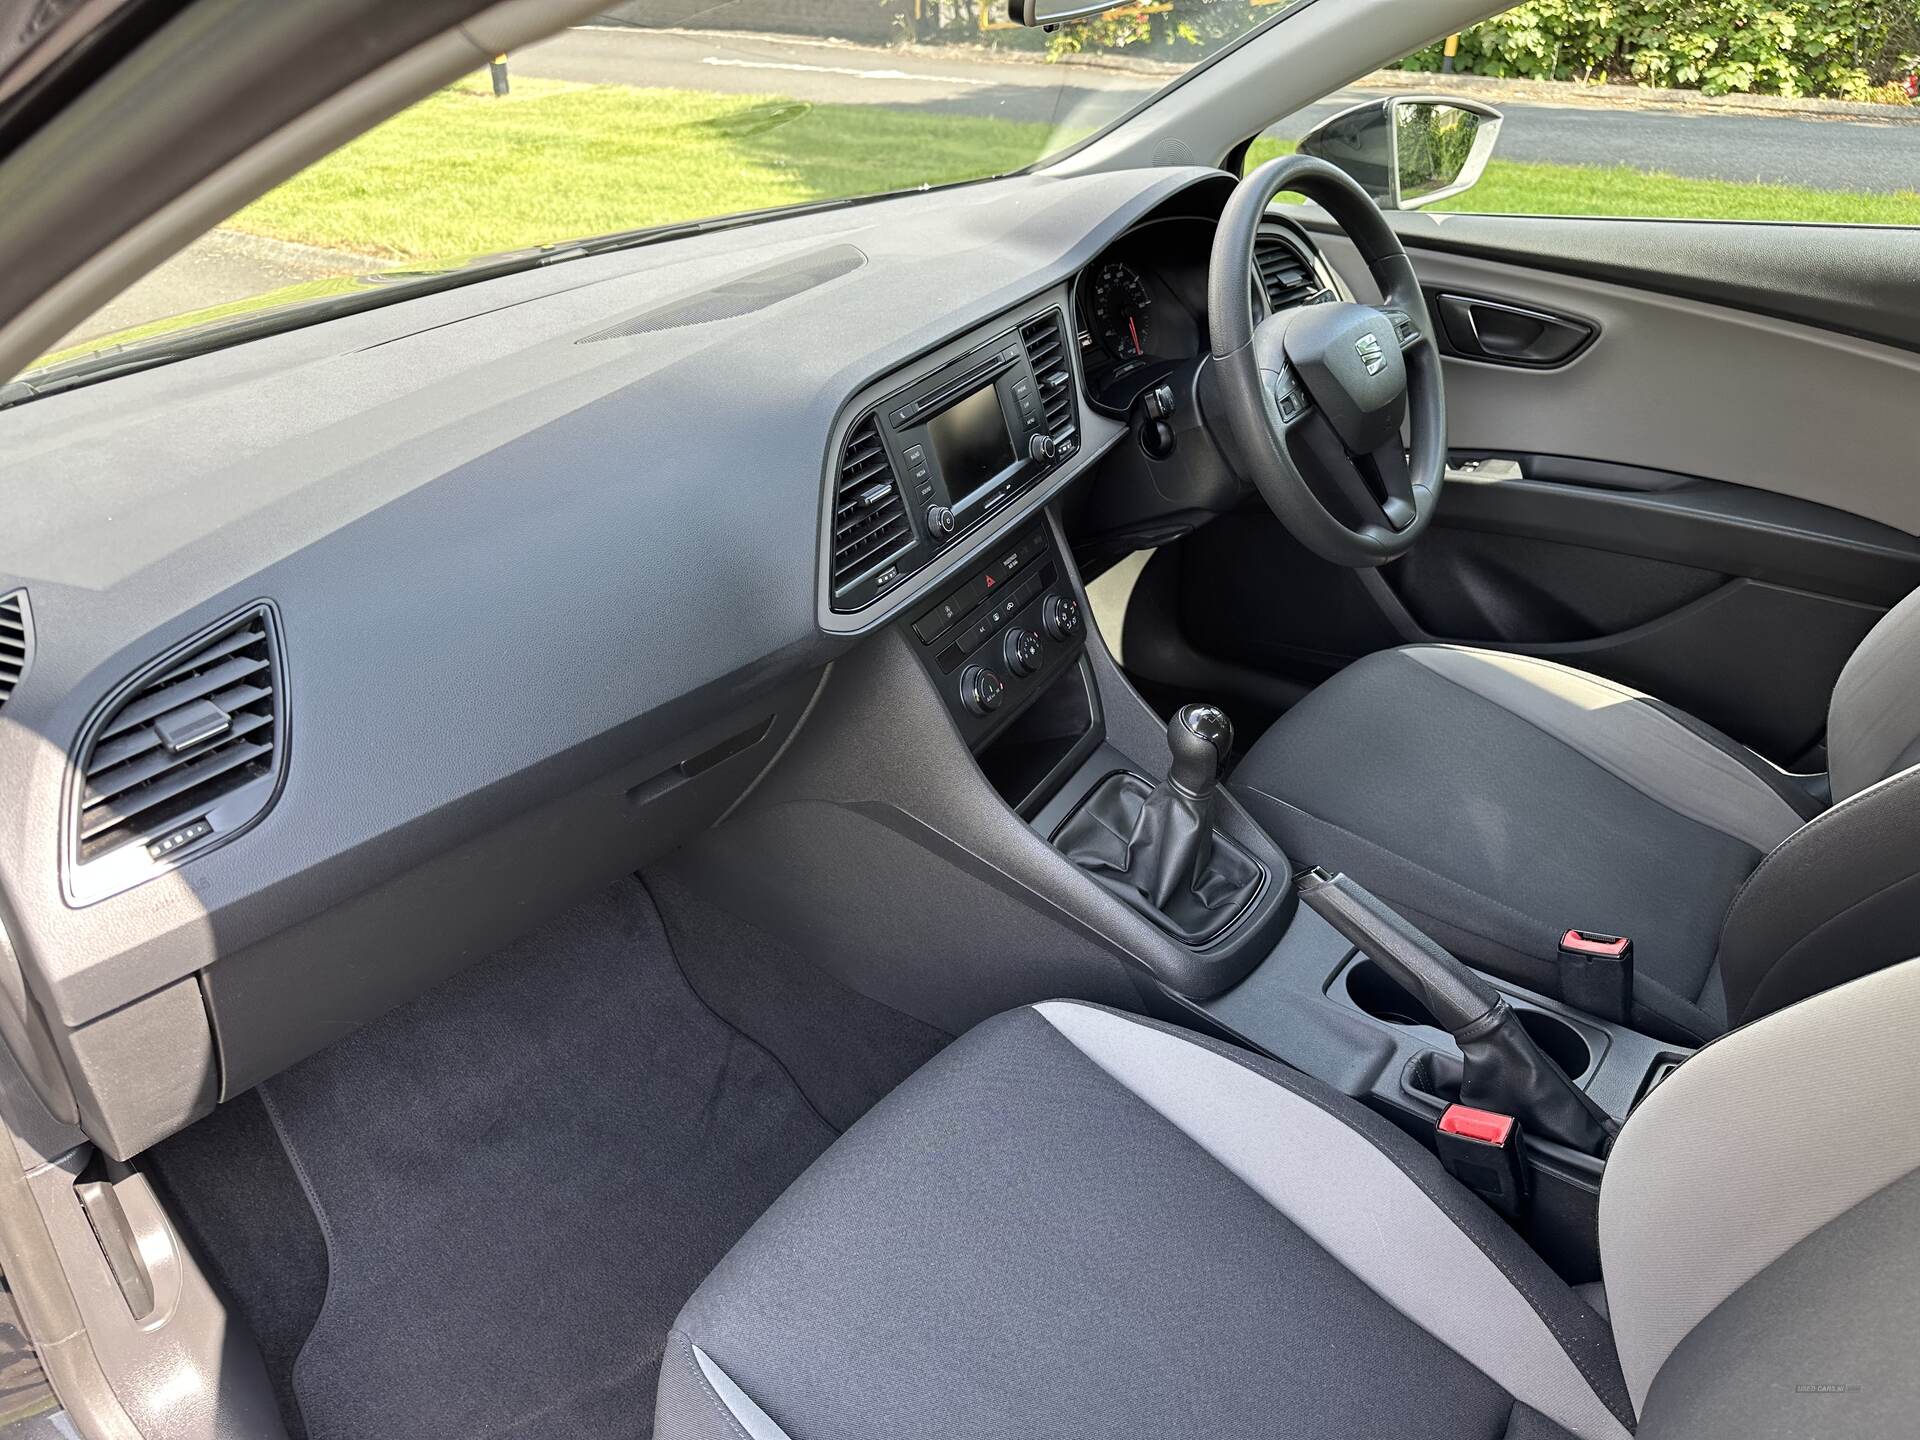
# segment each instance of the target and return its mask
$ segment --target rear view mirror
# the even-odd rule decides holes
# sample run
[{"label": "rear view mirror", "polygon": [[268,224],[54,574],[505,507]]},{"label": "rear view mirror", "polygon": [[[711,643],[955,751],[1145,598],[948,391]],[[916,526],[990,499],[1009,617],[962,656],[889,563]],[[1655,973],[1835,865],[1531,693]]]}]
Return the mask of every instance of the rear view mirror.
[{"label": "rear view mirror", "polygon": [[1032,27],[1050,27],[1068,21],[1096,16],[1113,9],[1120,0],[1009,0],[1009,16],[1017,24]]},{"label": "rear view mirror", "polygon": [[1410,210],[1464,192],[1479,180],[1496,141],[1502,118],[1496,109],[1474,101],[1441,97],[1394,96],[1363,103],[1328,118],[1301,140],[1297,152],[1330,162],[1356,180],[1383,210]]}]

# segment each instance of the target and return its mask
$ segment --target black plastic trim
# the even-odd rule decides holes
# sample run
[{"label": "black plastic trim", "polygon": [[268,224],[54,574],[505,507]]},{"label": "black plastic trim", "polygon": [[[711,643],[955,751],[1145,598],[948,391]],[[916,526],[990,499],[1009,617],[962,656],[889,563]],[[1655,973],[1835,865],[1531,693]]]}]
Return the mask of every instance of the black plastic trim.
[{"label": "black plastic trim", "polygon": [[[251,831],[271,812],[283,792],[290,766],[292,704],[280,613],[273,601],[262,597],[232,611],[156,657],[117,685],[93,710],[69,752],[62,791],[60,863],[62,898],[75,909],[107,899],[213,852]],[[80,804],[86,761],[102,731],[139,688],[229,630],[256,615],[263,620],[269,654],[273,697],[273,743],[270,775],[242,785],[208,808],[208,817],[244,798],[255,808],[245,818],[215,827],[210,835],[163,857],[151,857],[137,875],[94,886],[81,885],[81,877],[89,867],[109,860],[118,850],[83,861],[80,855]]]},{"label": "black plastic trim", "polygon": [[1438,522],[1442,526],[1546,540],[1679,563],[1878,606],[1890,606],[1920,585],[1920,540],[1886,526],[1807,501],[1720,482],[1674,476],[1670,487],[1649,490],[1643,470],[1629,477],[1632,488],[1607,488],[1597,483],[1608,471],[1596,462],[1576,462],[1587,483],[1530,478],[1539,466],[1532,457],[1518,457],[1529,479],[1481,479],[1455,472],[1443,494]]}]

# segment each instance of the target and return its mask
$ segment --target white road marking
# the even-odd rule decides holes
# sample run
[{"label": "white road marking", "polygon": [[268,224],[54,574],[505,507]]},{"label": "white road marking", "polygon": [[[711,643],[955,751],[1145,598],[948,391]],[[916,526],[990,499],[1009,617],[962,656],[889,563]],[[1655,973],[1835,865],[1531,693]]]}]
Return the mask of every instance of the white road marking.
[{"label": "white road marking", "polygon": [[918,74],[895,69],[867,69],[788,62],[757,61],[705,55],[700,62],[706,65],[748,69],[840,75],[865,80],[908,81],[967,86],[987,86],[995,82],[975,77]]}]

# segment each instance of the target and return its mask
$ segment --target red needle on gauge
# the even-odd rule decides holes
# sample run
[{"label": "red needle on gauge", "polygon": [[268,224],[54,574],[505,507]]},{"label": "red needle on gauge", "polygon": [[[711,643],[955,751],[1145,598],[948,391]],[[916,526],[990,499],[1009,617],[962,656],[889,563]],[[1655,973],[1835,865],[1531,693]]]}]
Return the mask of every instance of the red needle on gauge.
[{"label": "red needle on gauge", "polygon": [[1128,322],[1130,335],[1137,355],[1141,353],[1141,347],[1133,315],[1128,315]]}]

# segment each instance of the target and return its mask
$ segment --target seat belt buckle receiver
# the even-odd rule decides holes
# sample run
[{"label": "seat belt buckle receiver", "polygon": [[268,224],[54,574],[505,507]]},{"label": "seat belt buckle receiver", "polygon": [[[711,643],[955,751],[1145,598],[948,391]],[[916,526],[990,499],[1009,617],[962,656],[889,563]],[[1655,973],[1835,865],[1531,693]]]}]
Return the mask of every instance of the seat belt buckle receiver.
[{"label": "seat belt buckle receiver", "polygon": [[1627,937],[1569,928],[1560,939],[1559,954],[1562,997],[1568,1005],[1615,1024],[1628,1024],[1631,1013],[1633,964],[1632,941]]},{"label": "seat belt buckle receiver", "polygon": [[1449,1105],[1436,1125],[1437,1152],[1446,1170],[1497,1209],[1510,1216],[1517,1216],[1525,1206],[1528,1190],[1526,1162],[1521,1147],[1521,1126],[1514,1116],[1457,1104]]}]

